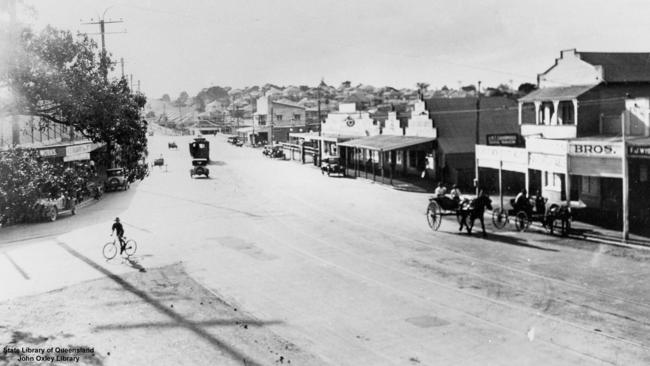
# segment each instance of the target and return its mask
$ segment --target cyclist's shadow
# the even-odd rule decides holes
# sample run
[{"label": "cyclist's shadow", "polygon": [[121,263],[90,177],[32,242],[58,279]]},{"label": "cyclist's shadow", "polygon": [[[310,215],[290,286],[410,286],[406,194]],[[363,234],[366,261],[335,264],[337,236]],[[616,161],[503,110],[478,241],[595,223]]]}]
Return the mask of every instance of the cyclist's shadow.
[{"label": "cyclist's shadow", "polygon": [[132,268],[136,269],[140,272],[146,272],[146,269],[141,265],[137,259],[133,257],[127,256],[128,257],[123,257],[123,261],[127,262]]}]

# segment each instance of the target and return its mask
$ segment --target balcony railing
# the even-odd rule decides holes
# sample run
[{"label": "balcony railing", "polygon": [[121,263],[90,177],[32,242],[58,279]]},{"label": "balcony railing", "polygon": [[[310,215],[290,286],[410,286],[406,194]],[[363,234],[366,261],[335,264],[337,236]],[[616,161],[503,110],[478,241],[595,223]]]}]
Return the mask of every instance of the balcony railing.
[{"label": "balcony railing", "polygon": [[577,138],[577,130],[576,125],[543,125],[525,124],[521,124],[521,135],[525,136],[538,135],[541,137],[551,139],[562,139]]}]

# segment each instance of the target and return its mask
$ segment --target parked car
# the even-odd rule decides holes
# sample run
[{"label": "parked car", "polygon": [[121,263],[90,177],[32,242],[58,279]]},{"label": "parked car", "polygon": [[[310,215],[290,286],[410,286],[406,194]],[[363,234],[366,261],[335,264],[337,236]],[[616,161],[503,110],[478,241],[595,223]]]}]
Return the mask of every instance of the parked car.
[{"label": "parked car", "polygon": [[107,169],[107,176],[104,185],[105,191],[117,190],[118,189],[127,190],[129,187],[129,182],[127,178],[126,174],[123,168],[114,168],[112,169]]},{"label": "parked car", "polygon": [[168,149],[176,149],[178,148],[177,144],[173,141],[172,142],[168,142]]},{"label": "parked car", "polygon": [[345,177],[345,171],[344,167],[340,163],[340,158],[336,157],[329,157],[323,159],[321,163],[321,173],[323,174],[327,173],[328,177],[332,174],[338,174]]},{"label": "parked car", "polygon": [[281,146],[267,146],[269,145],[265,146],[263,151],[263,155],[270,158],[284,158],[285,156],[283,150]]},{"label": "parked car", "polygon": [[59,198],[53,199],[48,199],[44,198],[37,201],[34,206],[34,219],[40,220],[55,221],[59,215],[69,213],[75,216],[76,212],[76,200],[73,198],[69,198],[65,196],[60,196]]},{"label": "parked car", "polygon": [[193,159],[192,162],[193,167],[190,170],[190,177],[192,178],[196,175],[203,175],[207,178],[209,178],[209,170],[207,167],[208,161],[209,160],[204,158],[201,158],[197,159]]}]

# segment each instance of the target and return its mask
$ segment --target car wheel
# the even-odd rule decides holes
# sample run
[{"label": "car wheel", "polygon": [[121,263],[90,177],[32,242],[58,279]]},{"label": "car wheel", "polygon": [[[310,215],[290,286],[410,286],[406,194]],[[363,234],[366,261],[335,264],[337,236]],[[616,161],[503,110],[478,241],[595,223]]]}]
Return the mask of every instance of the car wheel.
[{"label": "car wheel", "polygon": [[53,206],[52,206],[48,209],[47,214],[47,219],[51,222],[53,222],[57,220],[58,214],[57,208]]}]

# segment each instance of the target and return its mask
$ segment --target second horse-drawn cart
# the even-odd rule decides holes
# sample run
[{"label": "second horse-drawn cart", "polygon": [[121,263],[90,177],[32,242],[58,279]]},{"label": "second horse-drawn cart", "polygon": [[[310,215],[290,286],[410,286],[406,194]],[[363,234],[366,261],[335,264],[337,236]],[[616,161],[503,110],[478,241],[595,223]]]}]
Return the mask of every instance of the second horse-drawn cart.
[{"label": "second horse-drawn cart", "polygon": [[572,213],[572,209],[578,209],[586,207],[581,201],[572,201],[568,204],[565,202],[559,202],[536,207],[530,204],[515,208],[513,200],[511,200],[512,209],[506,209],[502,207],[495,208],[492,213],[492,222],[497,229],[501,229],[513,219],[517,231],[524,231],[528,229],[534,221],[541,223],[543,228],[552,234],[557,231],[564,236],[568,235],[571,231]]}]

